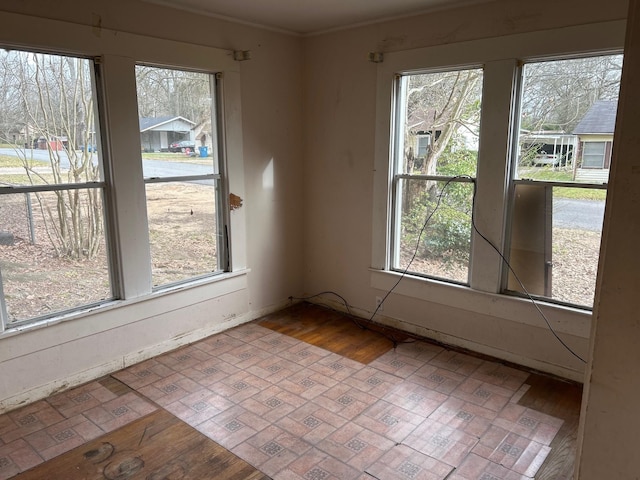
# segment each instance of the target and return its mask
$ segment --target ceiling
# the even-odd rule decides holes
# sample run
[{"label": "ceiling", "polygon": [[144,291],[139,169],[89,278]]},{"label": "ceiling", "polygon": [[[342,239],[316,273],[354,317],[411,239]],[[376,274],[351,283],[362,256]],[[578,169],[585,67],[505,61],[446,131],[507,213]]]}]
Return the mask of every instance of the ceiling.
[{"label": "ceiling", "polygon": [[491,0],[143,0],[145,1],[205,15],[233,20],[296,34],[306,35],[366,23],[370,23],[396,17],[406,16],[420,12],[451,7],[465,4],[486,2]]}]

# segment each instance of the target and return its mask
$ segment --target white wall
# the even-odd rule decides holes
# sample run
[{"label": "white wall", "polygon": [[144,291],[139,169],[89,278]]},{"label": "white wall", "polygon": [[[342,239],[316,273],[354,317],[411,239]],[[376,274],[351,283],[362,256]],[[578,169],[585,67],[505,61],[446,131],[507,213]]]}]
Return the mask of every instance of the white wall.
[{"label": "white wall", "polygon": [[[375,227],[372,209],[375,169],[377,68],[367,57],[369,52],[395,52],[458,42],[626,18],[626,1],[614,0],[603,9],[601,2],[572,0],[559,2],[549,0],[538,2],[499,1],[429,14],[306,38],[304,71],[305,89],[305,257],[304,288],[306,295],[329,289],[340,292],[362,316],[374,311],[375,299],[393,285],[393,280],[372,272],[372,236]],[[561,346],[526,302],[456,287],[442,287],[434,283],[403,281],[398,292],[390,297],[379,320],[444,341],[581,381],[585,367]],[[584,357],[588,354],[591,315],[557,307],[548,307],[547,311],[554,326],[568,344]]]},{"label": "white wall", "polygon": [[[330,289],[342,293],[362,316],[373,310],[374,299],[392,284],[389,278],[372,273],[372,216],[377,67],[366,58],[371,51],[390,52],[626,18],[626,0],[612,0],[604,10],[600,2],[575,0],[530,2],[499,1],[309,37],[303,39],[157,6],[123,0],[63,1],[58,2],[6,0],[1,10],[90,26],[94,37],[107,29],[227,49],[252,50],[252,59],[239,65],[241,83],[244,186],[244,214],[246,221],[246,276],[157,298],[148,297],[119,309],[109,309],[41,329],[0,338],[0,367],[5,374],[0,379],[0,409],[10,408],[20,401],[36,399],[62,383],[77,382],[156,352],[284,305],[288,296]],[[382,320],[414,332],[580,380],[584,367],[561,348],[523,302],[500,296],[406,281],[399,294],[389,298]],[[591,316],[568,309],[549,307],[553,324],[579,353],[587,355]],[[103,351],[97,346],[119,344],[125,336],[128,340],[115,350]],[[24,18],[22,27],[29,32],[29,18]],[[42,362],[53,367],[39,371]],[[447,302],[440,301],[444,290]]]},{"label": "white wall", "polygon": [[[301,39],[292,36],[126,0],[112,0],[79,2],[70,0],[37,2],[7,1],[0,6],[0,16],[5,27],[2,40],[11,43],[8,31],[18,31],[23,45],[28,37],[37,45],[60,42],[60,25],[48,19],[63,20],[69,24],[63,39],[76,51],[91,45],[100,45],[107,35],[117,38],[122,31],[133,34],[129,49],[134,52],[151,38],[176,40],[183,46],[161,53],[170,56],[191,45],[233,50],[251,50],[253,59],[235,65],[241,97],[241,128],[229,133],[236,140],[242,161],[231,168],[231,191],[243,198],[242,210],[232,212],[233,234],[245,245],[234,245],[237,273],[219,281],[160,295],[139,294],[134,287],[128,301],[47,326],[0,334],[0,411],[37,399],[57,389],[88,380],[123,366],[255,317],[287,304],[289,295],[299,295],[302,276],[302,190],[300,180],[302,170]],[[108,61],[127,67],[129,51],[112,51]],[[123,182],[119,194],[127,198],[126,178],[119,178]],[[118,103],[118,91],[114,87],[111,100]],[[133,144],[113,146],[123,152]]]},{"label": "white wall", "polygon": [[613,479],[639,479],[640,461],[637,452],[640,417],[638,413],[638,398],[640,394],[640,316],[637,302],[640,289],[640,258],[638,251],[640,232],[640,165],[638,158],[640,143],[638,128],[640,121],[640,94],[637,89],[640,79],[640,5],[637,0],[631,0],[618,114],[616,128],[603,235],[604,252],[601,256],[597,292],[598,301],[595,308],[590,360],[582,408],[578,465],[579,478],[584,480]]}]

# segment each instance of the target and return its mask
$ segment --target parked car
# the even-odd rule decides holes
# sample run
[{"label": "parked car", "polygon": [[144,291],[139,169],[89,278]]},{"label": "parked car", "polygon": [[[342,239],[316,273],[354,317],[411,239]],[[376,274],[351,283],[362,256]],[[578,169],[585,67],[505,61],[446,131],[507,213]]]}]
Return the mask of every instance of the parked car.
[{"label": "parked car", "polygon": [[96,145],[88,145],[86,146],[82,145],[77,148],[81,151],[83,151],[86,149],[87,152],[95,152],[97,151],[96,147],[97,149]]},{"label": "parked car", "polygon": [[556,154],[551,154],[543,153],[537,155],[533,158],[532,163],[535,166],[543,166],[547,165],[556,167],[560,165],[560,156]]},{"label": "parked car", "polygon": [[187,147],[191,151],[195,151],[195,142],[188,140],[182,140],[184,141],[175,142],[169,145],[168,152],[186,152]]}]

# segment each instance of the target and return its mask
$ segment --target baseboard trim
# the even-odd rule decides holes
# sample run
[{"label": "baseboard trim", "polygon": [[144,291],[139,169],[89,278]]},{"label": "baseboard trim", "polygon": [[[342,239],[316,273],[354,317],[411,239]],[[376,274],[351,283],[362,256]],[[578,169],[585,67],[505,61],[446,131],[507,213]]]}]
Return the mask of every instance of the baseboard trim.
[{"label": "baseboard trim", "polygon": [[222,322],[180,335],[160,343],[145,347],[137,351],[73,374],[63,379],[58,379],[0,400],[0,414],[4,413],[97,379],[140,362],[198,341],[210,336],[252,321],[287,307],[292,303],[288,299],[277,304],[228,319]]}]

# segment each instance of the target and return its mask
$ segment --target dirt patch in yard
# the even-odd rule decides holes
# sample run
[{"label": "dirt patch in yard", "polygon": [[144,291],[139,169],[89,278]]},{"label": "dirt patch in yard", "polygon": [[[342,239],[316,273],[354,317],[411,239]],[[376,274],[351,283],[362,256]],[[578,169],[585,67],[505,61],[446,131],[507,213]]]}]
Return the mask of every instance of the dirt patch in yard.
[{"label": "dirt patch in yard", "polygon": [[[13,320],[21,320],[49,314],[111,298],[108,262],[105,246],[101,246],[99,254],[92,259],[74,260],[58,257],[48,238],[44,222],[38,209],[36,199],[32,198],[34,232],[36,243],[31,245],[26,203],[24,194],[0,196],[0,231],[9,232],[14,238],[14,245],[0,245],[0,268],[9,316]],[[154,285],[162,285],[217,270],[216,233],[216,213],[213,208],[215,191],[212,186],[195,184],[173,183],[147,185],[148,207]],[[570,229],[554,229],[553,274],[553,296],[561,301],[583,305],[592,305],[600,241],[600,233]],[[416,258],[411,269],[446,278],[454,278],[465,284],[467,275],[466,266],[451,262],[445,263]],[[407,254],[402,259],[404,266],[411,256]]]},{"label": "dirt patch in yard", "polygon": [[[74,260],[58,256],[48,236],[47,229],[35,195],[31,194],[32,218],[35,244],[31,243],[31,231],[25,194],[0,196],[0,230],[13,235],[14,245],[0,245],[0,268],[9,317],[13,322],[62,311],[112,298],[107,252],[103,241],[96,257]],[[217,270],[216,231],[216,214],[214,208],[214,188],[209,185],[174,183],[170,184],[152,184],[147,186],[147,208],[149,216],[153,280],[154,285],[163,285]]]},{"label": "dirt patch in yard", "polygon": [[[600,244],[600,233],[591,231],[561,228],[553,228],[552,277],[552,293],[554,298],[559,301],[577,305],[589,306],[593,305]],[[432,276],[456,281],[462,283],[467,283],[467,264],[451,261],[441,261],[416,257],[411,264],[410,271],[423,273]],[[401,256],[401,266],[406,268],[413,252],[405,251]]]}]

